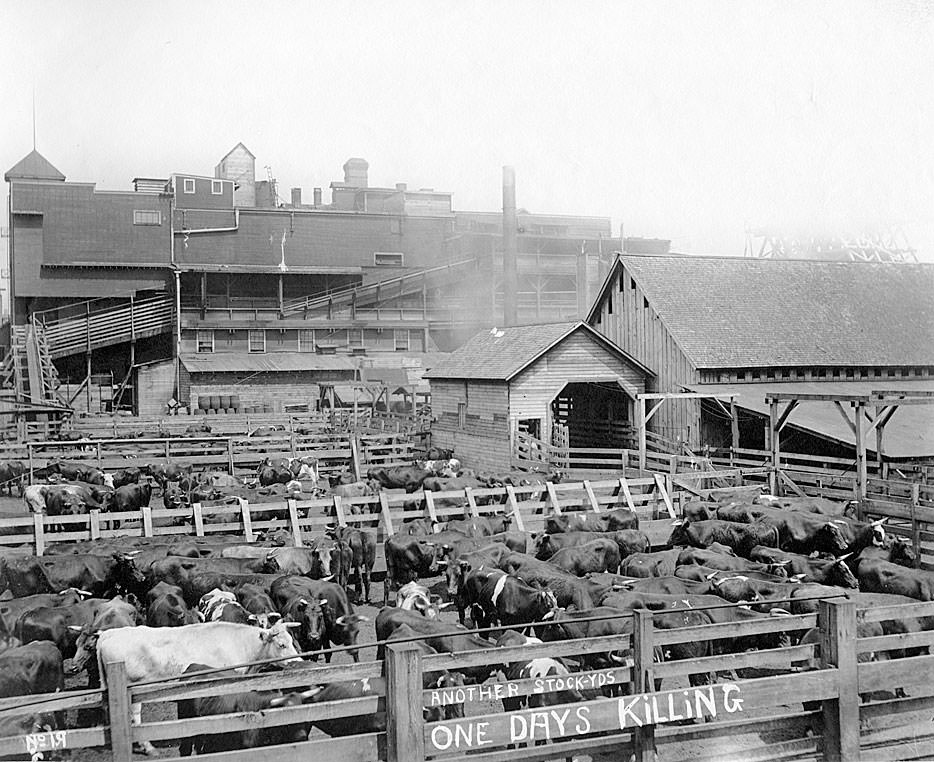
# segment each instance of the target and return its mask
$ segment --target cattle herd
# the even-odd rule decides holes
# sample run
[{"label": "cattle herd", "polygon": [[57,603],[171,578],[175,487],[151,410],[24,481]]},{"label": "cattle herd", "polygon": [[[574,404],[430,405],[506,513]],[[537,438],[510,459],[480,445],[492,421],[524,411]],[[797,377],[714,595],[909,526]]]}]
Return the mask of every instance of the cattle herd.
[{"label": "cattle herd", "polygon": [[[56,544],[41,558],[18,546],[0,550],[0,697],[50,692],[84,685],[106,685],[108,663],[124,662],[130,682],[175,678],[209,669],[242,671],[247,663],[270,661],[263,669],[283,669],[345,653],[355,661],[374,628],[379,660],[388,641],[413,641],[424,654],[490,649],[489,663],[453,672],[426,672],[424,687],[462,686],[492,679],[566,675],[574,671],[612,668],[628,661],[627,644],[573,660],[542,658],[504,664],[495,657],[498,646],[632,633],[632,609],[651,609],[657,629],[760,619],[817,611],[819,598],[847,596],[861,606],[934,600],[934,574],[914,568],[912,547],[886,533],[883,522],[857,522],[846,504],[818,499],[761,497],[749,501],[689,502],[672,528],[666,549],[653,551],[635,512],[621,508],[595,513],[571,510],[544,516],[542,533],[514,531],[510,515],[502,512],[435,523],[426,518],[405,521],[383,542],[386,568],[382,607],[372,619],[358,610],[368,602],[377,546],[375,531],[334,525],[297,548],[286,531],[271,532],[250,545],[229,535],[133,537]],[[51,464],[42,475],[48,482],[22,488],[29,509],[58,515],[101,505],[125,511],[148,503],[156,487],[166,496],[187,496],[211,484],[211,476],[172,466],[146,466],[109,474],[67,464]],[[351,496],[378,489],[448,489],[528,482],[529,474],[491,476],[469,472],[449,458],[410,467],[371,469],[366,482],[340,478],[321,488]],[[179,718],[241,712],[385,693],[384,681],[373,678],[284,691],[253,691],[178,702]],[[307,737],[310,727],[301,725],[181,739],[182,755],[289,742]],[[677,660],[770,647],[786,642],[789,635],[773,633],[672,645],[655,658]],[[262,462],[255,477],[260,486],[319,480],[313,461]],[[385,730],[385,713],[321,720],[312,724],[331,736]],[[619,685],[510,699],[506,709],[582,700],[622,689]],[[934,628],[931,617],[860,626],[860,636]],[[5,723],[2,736],[26,733],[32,725],[62,727],[66,717],[38,715]],[[425,710],[427,719],[463,716],[462,704]],[[448,606],[457,609],[458,622],[441,614]],[[140,723],[140,706],[134,705],[133,722]]]}]

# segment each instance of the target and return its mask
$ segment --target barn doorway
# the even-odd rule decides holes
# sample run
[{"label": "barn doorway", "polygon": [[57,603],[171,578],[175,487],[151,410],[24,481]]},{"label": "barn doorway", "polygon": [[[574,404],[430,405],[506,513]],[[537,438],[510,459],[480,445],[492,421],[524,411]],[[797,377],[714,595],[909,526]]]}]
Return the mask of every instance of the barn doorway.
[{"label": "barn doorway", "polygon": [[622,389],[615,381],[600,382],[569,382],[551,403],[552,419],[555,423],[566,428],[570,448],[631,448],[634,443],[632,425],[633,398]]}]

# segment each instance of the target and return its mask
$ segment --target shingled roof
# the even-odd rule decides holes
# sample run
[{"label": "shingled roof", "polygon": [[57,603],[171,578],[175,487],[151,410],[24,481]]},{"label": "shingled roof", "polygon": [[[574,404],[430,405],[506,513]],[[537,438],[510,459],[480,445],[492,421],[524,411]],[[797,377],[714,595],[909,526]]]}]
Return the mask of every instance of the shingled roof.
[{"label": "shingled roof", "polygon": [[424,373],[424,378],[447,378],[497,380],[508,381],[576,330],[585,331],[614,353],[629,363],[650,374],[649,370],[587,324],[580,321],[565,322],[522,326],[482,331],[474,336],[464,345]]},{"label": "shingled roof", "polygon": [[5,173],[4,180],[9,181],[13,179],[46,180],[65,181],[65,176],[34,148],[31,152]]},{"label": "shingled roof", "polygon": [[610,288],[618,288],[618,272],[623,264],[680,347],[698,368],[797,366],[911,366],[934,365],[934,265],[685,256],[624,255],[618,258],[605,282],[589,315],[592,324]]}]

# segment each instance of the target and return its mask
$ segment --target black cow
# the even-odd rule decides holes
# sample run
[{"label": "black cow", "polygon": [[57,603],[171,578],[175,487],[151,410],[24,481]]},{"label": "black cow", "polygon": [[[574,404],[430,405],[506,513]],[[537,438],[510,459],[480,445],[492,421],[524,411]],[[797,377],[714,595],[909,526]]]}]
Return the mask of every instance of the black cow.
[{"label": "black cow", "polygon": [[12,498],[12,492],[14,485],[17,487],[19,496],[23,497],[25,486],[25,476],[26,468],[25,464],[20,461],[13,460],[11,461],[0,461],[0,495],[5,489]]},{"label": "black cow", "polygon": [[[189,757],[193,751],[198,755],[232,751],[257,747],[301,742],[307,739],[308,731],[304,724],[258,727],[237,731],[211,734],[203,733],[192,737],[182,738],[179,747],[179,756]],[[178,719],[185,719],[246,712],[259,713],[274,707],[299,705],[304,698],[311,698],[313,691],[284,695],[277,691],[249,691],[240,693],[185,699],[178,702]],[[192,664],[184,672],[189,673],[212,669],[208,665]],[[213,677],[228,676],[233,677],[238,674],[232,670],[211,673]]]},{"label": "black cow", "polygon": [[545,532],[551,534],[576,531],[606,532],[624,529],[638,529],[638,517],[635,512],[624,508],[620,508],[598,514],[581,512],[569,512],[550,516],[545,519]]},{"label": "black cow", "polygon": [[634,553],[622,560],[620,566],[620,574],[632,577],[653,577],[670,576],[674,574],[680,550],[676,548],[671,550],[643,553]]},{"label": "black cow", "polygon": [[197,614],[186,605],[181,588],[161,582],[147,593],[148,600],[146,624],[151,627],[174,627],[197,623],[199,620]]},{"label": "black cow", "polygon": [[677,558],[677,566],[693,564],[721,571],[731,571],[739,573],[747,571],[756,571],[781,576],[785,574],[783,563],[773,564],[753,562],[741,557],[725,555],[706,548],[687,547],[681,550]]},{"label": "black cow", "polygon": [[89,596],[76,589],[70,589],[57,593],[39,594],[0,600],[0,633],[10,635],[13,631],[16,623],[23,614],[33,609],[48,607],[65,606],[77,603]]},{"label": "black cow", "polygon": [[384,606],[388,605],[390,591],[394,593],[404,584],[424,577],[435,576],[438,572],[438,560],[441,548],[436,543],[415,537],[392,535],[385,540],[384,547],[387,570],[384,585]]},{"label": "black cow", "polygon": [[263,587],[250,583],[245,583],[238,586],[235,592],[238,601],[249,614],[256,616],[261,626],[266,627],[276,622],[281,616],[268,593]]},{"label": "black cow", "polygon": [[93,597],[106,597],[116,591],[139,591],[146,578],[136,567],[131,554],[116,553],[109,557],[86,555],[47,556],[18,558],[14,557],[0,557],[0,589],[8,589],[17,597],[60,591],[71,588],[89,592]]},{"label": "black cow", "polygon": [[48,641],[54,643],[65,659],[74,655],[77,635],[71,628],[76,626],[80,628],[93,622],[101,608],[107,600],[90,598],[67,606],[54,606],[32,609],[23,613],[15,624],[13,634],[23,645],[35,641]]},{"label": "black cow", "polygon": [[822,559],[791,553],[774,548],[755,546],[749,554],[750,560],[771,564],[783,564],[789,577],[798,576],[802,582],[812,582],[849,588],[858,588],[858,581],[843,557],[836,559]]},{"label": "black cow", "polygon": [[385,468],[370,468],[367,473],[368,480],[374,483],[374,488],[395,489],[404,489],[408,494],[420,490],[425,479],[433,475],[432,471],[416,466],[397,466]]},{"label": "black cow", "polygon": [[552,592],[556,597],[558,605],[564,608],[573,606],[579,610],[587,610],[593,607],[593,584],[588,580],[579,578],[552,565],[525,554],[510,553],[501,560],[499,568],[522,579],[526,582]]},{"label": "black cow", "polygon": [[646,553],[650,548],[650,541],[646,534],[638,530],[627,529],[614,532],[573,532],[553,534],[542,533],[534,538],[535,556],[542,560],[548,560],[559,550],[568,547],[575,547],[599,539],[609,539],[614,541],[618,547],[621,560],[634,553]]},{"label": "black cow", "polygon": [[779,540],[779,531],[773,526],[757,523],[748,524],[717,519],[695,522],[687,520],[674,521],[672,532],[668,540],[668,546],[690,546],[705,548],[716,542],[726,545],[745,557],[756,544],[777,548]]},{"label": "black cow", "polygon": [[[551,642],[620,635],[631,636],[633,629],[633,619],[631,611],[601,605],[585,612],[573,611],[558,611],[553,619],[537,629],[541,638],[544,642]],[[605,669],[617,667],[626,662],[630,654],[629,648],[581,655],[581,667],[588,669]],[[661,649],[656,647],[657,661],[662,661]],[[656,680],[656,690],[660,690],[661,680]],[[578,621],[592,618],[597,621]]]},{"label": "black cow", "polygon": [[192,470],[191,464],[187,464],[168,462],[166,463],[157,463],[140,466],[141,473],[149,476],[164,490],[167,482],[177,482],[184,474],[191,474]]},{"label": "black cow", "polygon": [[619,568],[620,560],[620,554],[618,546],[614,539],[597,539],[578,546],[563,548],[553,555],[548,562],[555,566],[576,576],[583,576],[589,573],[602,572],[615,572]]},{"label": "black cow", "polygon": [[327,530],[328,534],[344,544],[351,550],[351,567],[355,575],[356,600],[369,602],[370,596],[371,573],[375,563],[376,549],[376,539],[374,533],[350,527],[345,526]]},{"label": "black cow", "polygon": [[138,511],[143,507],[149,505],[152,493],[152,486],[148,484],[129,484],[115,489],[112,501],[112,510],[115,512],[133,512]]},{"label": "black cow", "polygon": [[62,655],[53,643],[45,641],[39,641],[9,649],[0,653],[0,698],[45,693],[51,693],[64,690],[64,677],[62,665]]},{"label": "black cow", "polygon": [[557,607],[557,600],[553,592],[536,588],[513,576],[503,574],[487,579],[478,597],[478,603],[484,612],[489,624],[520,625],[543,621],[553,616]]},{"label": "black cow", "polygon": [[854,564],[860,591],[870,593],[884,593],[905,596],[923,601],[934,601],[934,573],[918,569],[911,569],[884,559],[870,556],[866,558],[858,557]]}]

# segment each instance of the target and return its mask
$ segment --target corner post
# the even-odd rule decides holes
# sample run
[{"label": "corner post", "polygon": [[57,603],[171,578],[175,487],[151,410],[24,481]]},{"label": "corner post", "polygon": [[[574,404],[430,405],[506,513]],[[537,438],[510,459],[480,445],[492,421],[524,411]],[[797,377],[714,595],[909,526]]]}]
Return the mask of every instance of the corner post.
[{"label": "corner post", "polygon": [[853,601],[823,600],[819,604],[819,621],[821,633],[821,666],[825,668],[836,667],[838,674],[838,698],[822,701],[824,733],[824,755],[827,762],[860,762],[860,740],[859,700],[857,678],[857,638],[856,605]]},{"label": "corner post", "polygon": [[110,742],[114,762],[131,762],[133,756],[132,751],[132,734],[130,712],[130,701],[127,674],[124,661],[108,661],[105,666],[107,687],[107,696],[110,732]]},{"label": "corner post", "polygon": [[769,476],[769,488],[772,495],[779,496],[781,484],[779,474],[781,453],[780,446],[779,401],[775,399],[769,399],[770,421],[768,429],[769,435],[769,443],[771,455],[771,468]]},{"label": "corner post", "polygon": [[[637,608],[633,613],[632,653],[633,657],[632,678],[632,695],[654,692],[654,653],[653,622],[652,611]],[[633,746],[635,762],[654,762],[656,757],[655,742],[655,727],[651,725],[634,730],[634,742]]]},{"label": "corner post", "polygon": [[388,644],[385,665],[387,682],[386,693],[387,762],[414,762],[425,758],[422,710],[422,669],[421,654],[414,643]]}]

